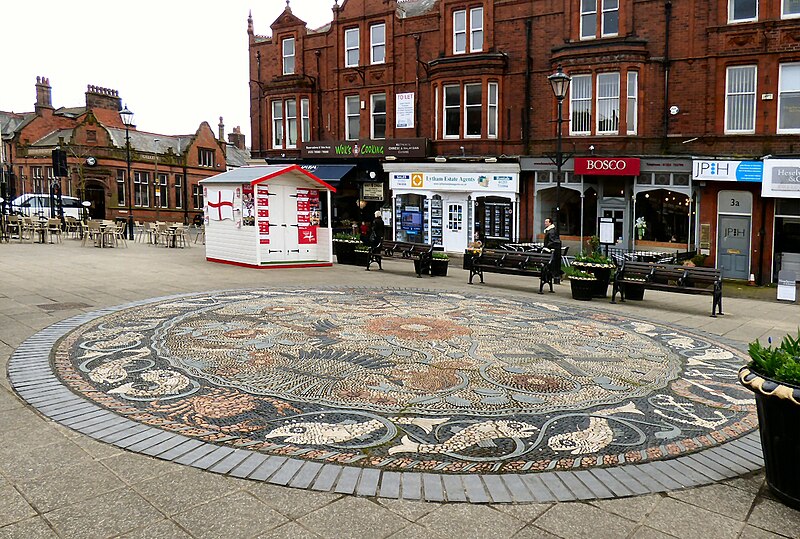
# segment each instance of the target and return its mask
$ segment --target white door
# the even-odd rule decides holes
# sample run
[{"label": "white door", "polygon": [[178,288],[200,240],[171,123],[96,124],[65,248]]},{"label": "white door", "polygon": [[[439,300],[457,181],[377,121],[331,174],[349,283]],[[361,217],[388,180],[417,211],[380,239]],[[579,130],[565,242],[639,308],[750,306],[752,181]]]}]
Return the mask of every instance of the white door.
[{"label": "white door", "polygon": [[442,237],[445,251],[454,252],[463,252],[467,246],[469,232],[467,229],[467,201],[463,199],[449,198],[444,198],[442,204],[443,224]]},{"label": "white door", "polygon": [[275,224],[270,231],[279,239],[271,249],[276,250],[281,250],[283,260],[299,260],[300,254],[298,239],[297,208],[297,199],[296,188],[292,186],[273,184],[270,192],[274,192],[276,196],[270,198],[270,203],[274,205],[275,211],[270,211],[271,224]]}]

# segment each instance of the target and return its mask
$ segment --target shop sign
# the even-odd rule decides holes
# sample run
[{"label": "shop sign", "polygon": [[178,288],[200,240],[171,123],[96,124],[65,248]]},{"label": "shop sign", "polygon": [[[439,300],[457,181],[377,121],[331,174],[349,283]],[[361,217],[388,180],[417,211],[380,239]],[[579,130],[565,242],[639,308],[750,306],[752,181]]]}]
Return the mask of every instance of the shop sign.
[{"label": "shop sign", "polygon": [[763,164],[761,161],[740,161],[718,160],[693,160],[692,180],[714,181],[762,182]]},{"label": "shop sign", "polygon": [[384,194],[383,183],[375,182],[368,182],[363,184],[362,185],[362,194],[361,198],[364,200],[375,201],[384,201]]},{"label": "shop sign", "polygon": [[765,161],[764,180],[762,187],[762,196],[785,198],[800,198],[800,160],[770,160]]},{"label": "shop sign", "polygon": [[362,158],[381,159],[389,156],[400,157],[423,158],[427,156],[428,150],[428,139],[421,138],[419,139],[396,139],[374,140],[344,141],[316,141],[304,143],[301,152],[301,157],[356,159]]},{"label": "shop sign", "polygon": [[778,275],[777,298],[779,300],[784,300],[793,302],[796,301],[796,280],[797,276],[795,272],[791,270],[781,270]]},{"label": "shop sign", "polygon": [[584,175],[608,175],[635,176],[640,173],[640,158],[616,158],[594,157],[584,158],[576,157],[574,160],[574,173]]},{"label": "shop sign", "polygon": [[505,192],[516,193],[518,186],[518,173],[499,174],[485,173],[430,173],[415,172],[411,173],[390,173],[390,189],[421,189],[433,191],[450,191],[473,192],[485,191],[490,192]]}]

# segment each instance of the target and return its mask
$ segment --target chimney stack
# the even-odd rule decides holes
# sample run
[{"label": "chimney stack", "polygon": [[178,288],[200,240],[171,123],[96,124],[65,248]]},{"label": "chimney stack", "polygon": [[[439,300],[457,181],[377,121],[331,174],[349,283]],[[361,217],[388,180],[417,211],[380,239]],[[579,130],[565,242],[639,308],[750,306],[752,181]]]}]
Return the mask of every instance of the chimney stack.
[{"label": "chimney stack", "polygon": [[233,127],[233,132],[228,135],[228,140],[230,144],[243,151],[245,151],[245,136],[241,132],[240,126]]},{"label": "chimney stack", "polygon": [[104,109],[116,111],[122,110],[122,103],[117,90],[110,89],[92,85],[87,85],[87,90],[85,94],[86,100],[86,105],[87,109]]},{"label": "chimney stack", "polygon": [[41,109],[53,109],[52,103],[51,88],[48,77],[36,77],[36,96],[35,111],[38,115]]},{"label": "chimney stack", "polygon": [[224,131],[225,132],[223,120],[222,116],[219,117],[218,132],[218,139],[221,143],[225,141]]}]

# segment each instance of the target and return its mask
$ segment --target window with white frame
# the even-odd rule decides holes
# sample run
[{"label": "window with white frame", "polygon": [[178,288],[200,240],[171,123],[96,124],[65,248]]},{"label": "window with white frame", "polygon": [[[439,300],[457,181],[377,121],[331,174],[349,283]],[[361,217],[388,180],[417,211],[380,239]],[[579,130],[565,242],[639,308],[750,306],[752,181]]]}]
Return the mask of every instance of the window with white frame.
[{"label": "window with white frame", "polygon": [[381,64],[385,62],[385,56],[386,52],[385,47],[386,36],[385,35],[385,24],[381,23],[382,24],[376,24],[370,27],[371,57],[371,64]]},{"label": "window with white frame", "polygon": [[386,138],[386,94],[384,93],[371,95],[371,139],[382,139]]},{"label": "window with white frame", "polygon": [[54,172],[54,168],[51,166],[47,166],[49,167],[45,167],[45,173],[47,178],[50,183],[52,183],[52,181],[56,179],[55,173]]},{"label": "window with white frame", "polygon": [[[463,54],[467,52],[479,52],[483,50],[483,7],[477,7],[469,10],[457,10],[453,12],[453,54]],[[467,16],[469,13],[469,21]]]},{"label": "window with white frame", "polygon": [[482,114],[482,88],[479,82],[474,84],[464,84],[464,95],[465,137],[481,137]]},{"label": "window with white frame", "polygon": [[293,74],[295,71],[295,39],[292,37],[283,39],[282,44],[283,66],[283,75]]},{"label": "window with white frame", "polygon": [[[435,93],[435,101],[434,105],[435,111],[435,118],[439,119],[440,115],[440,93],[437,86]],[[435,139],[439,140],[439,121],[434,121],[435,127],[434,129]]]},{"label": "window with white frame", "polygon": [[283,148],[283,108],[282,101],[276,100],[272,102],[272,148],[279,149]]},{"label": "window with white frame", "polygon": [[358,140],[360,133],[360,100],[359,96],[347,96],[345,104],[346,108],[346,140]]},{"label": "window with white frame", "polygon": [[737,66],[728,68],[726,73],[725,128],[725,133],[755,133],[756,102],[756,80],[757,70],[756,66]]},{"label": "window with white frame", "polygon": [[600,37],[604,37],[615,36],[619,34],[619,0],[580,0],[580,39],[594,39],[598,37],[598,20],[599,18]]},{"label": "window with white frame", "polygon": [[308,98],[302,98],[301,101],[301,141],[306,142],[310,141],[310,135],[311,131],[310,124],[310,102]]},{"label": "window with white frame", "polygon": [[295,99],[288,99],[285,101],[286,123],[286,148],[296,148],[298,137],[297,108]]},{"label": "window with white frame", "polygon": [[489,82],[487,89],[487,138],[497,138],[498,134],[498,83],[494,82]]},{"label": "window with white frame", "polygon": [[480,7],[470,9],[470,52],[478,52],[483,50],[483,8]]},{"label": "window with white frame", "polygon": [[134,171],[134,206],[139,207],[146,207],[150,206],[149,191],[149,172]]},{"label": "window with white frame", "polygon": [[209,149],[199,148],[198,151],[198,156],[199,166],[213,168],[215,163],[214,156],[214,151]]},{"label": "window with white frame", "polygon": [[781,13],[783,18],[793,18],[800,17],[800,0],[782,0],[782,9]]},{"label": "window with white frame", "polygon": [[166,174],[158,173],[154,183],[154,207],[167,208],[169,207],[168,200],[168,175]]},{"label": "window with white frame", "polygon": [[447,85],[443,87],[444,117],[444,123],[443,130],[445,138],[459,138],[461,131],[461,113],[460,90],[460,85]]},{"label": "window with white frame", "polygon": [[175,174],[174,181],[174,186],[175,208],[183,208],[183,188],[182,190],[183,182],[183,175],[179,174]]},{"label": "window with white frame", "polygon": [[31,172],[32,188],[34,193],[44,193],[44,186],[43,169],[39,166],[31,167]]},{"label": "window with white frame", "polygon": [[611,73],[601,73],[597,75],[597,117],[596,134],[616,134],[619,132],[620,106],[620,75],[618,71]]},{"label": "window with white frame", "polygon": [[204,207],[203,192],[202,187],[196,184],[192,186],[193,208],[196,209],[201,209]]},{"label": "window with white frame", "polygon": [[627,91],[626,114],[626,132],[630,135],[634,135],[637,133],[638,111],[638,72],[634,71],[629,71],[627,75]]},{"label": "window with white frame", "polygon": [[580,135],[591,134],[592,122],[591,124],[592,112],[592,77],[589,73],[585,75],[573,75],[569,91],[570,95],[570,133],[574,135]]},{"label": "window with white frame", "polygon": [[127,203],[127,194],[125,177],[126,173],[125,170],[118,169],[116,172],[117,202],[119,206],[125,206]]},{"label": "window with white frame", "polygon": [[789,63],[780,65],[778,89],[778,133],[800,133],[800,63]]},{"label": "window with white frame", "polygon": [[357,67],[359,64],[359,28],[352,28],[345,30],[345,67]]},{"label": "window with white frame", "polygon": [[728,0],[728,22],[733,23],[755,21],[758,17],[758,0]]}]

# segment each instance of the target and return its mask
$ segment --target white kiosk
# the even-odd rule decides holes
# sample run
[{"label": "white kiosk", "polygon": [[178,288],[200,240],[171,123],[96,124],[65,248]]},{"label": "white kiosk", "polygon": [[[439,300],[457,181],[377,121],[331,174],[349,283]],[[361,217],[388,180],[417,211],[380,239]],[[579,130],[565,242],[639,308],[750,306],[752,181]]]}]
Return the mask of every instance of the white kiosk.
[{"label": "white kiosk", "polygon": [[255,268],[331,266],[333,261],[332,236],[329,218],[325,227],[320,226],[323,208],[322,201],[326,200],[325,208],[331,208],[330,192],[335,192],[335,188],[296,165],[266,165],[242,167],[200,181],[204,198],[204,216],[207,260]]}]

